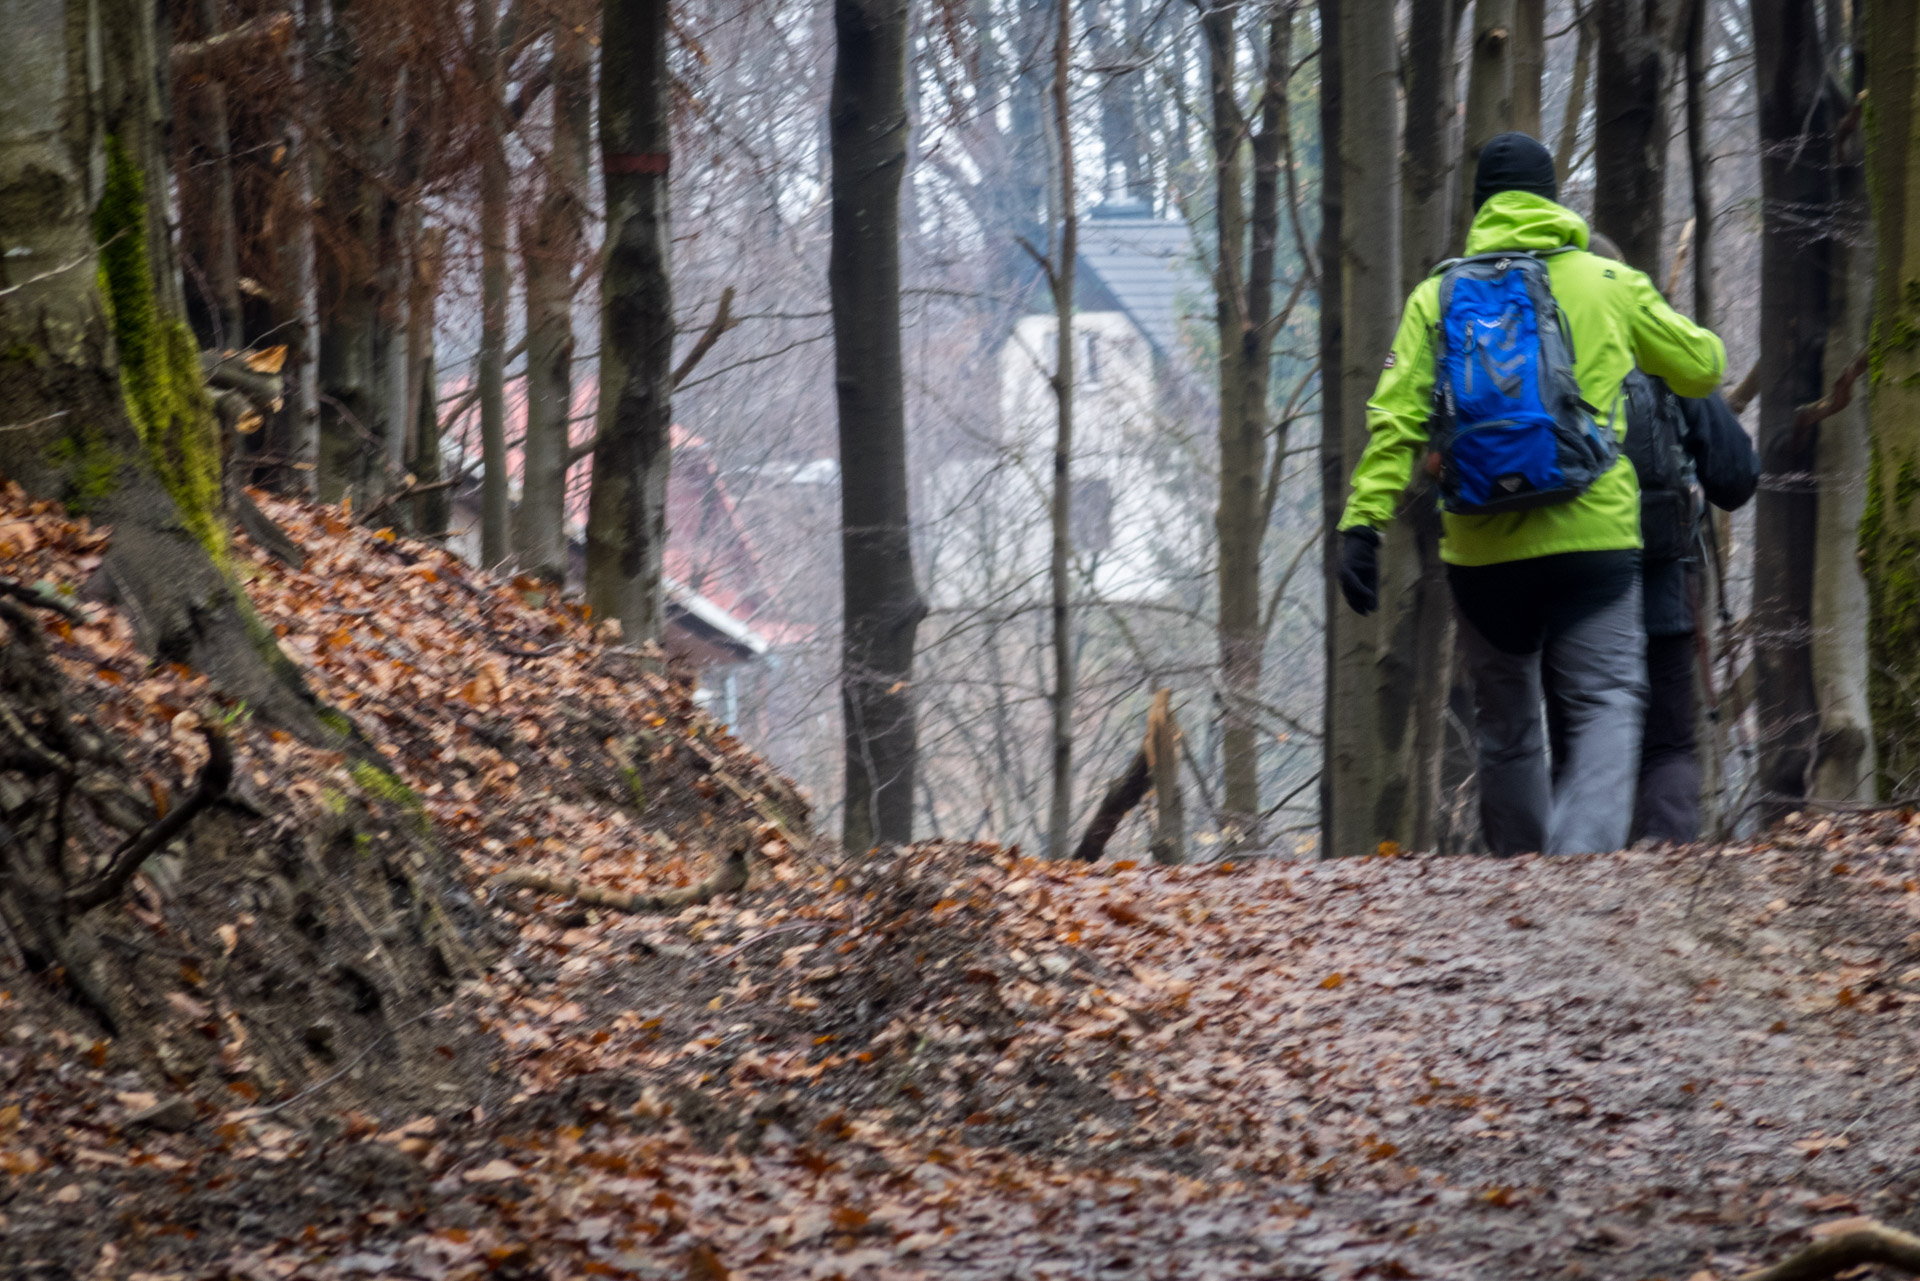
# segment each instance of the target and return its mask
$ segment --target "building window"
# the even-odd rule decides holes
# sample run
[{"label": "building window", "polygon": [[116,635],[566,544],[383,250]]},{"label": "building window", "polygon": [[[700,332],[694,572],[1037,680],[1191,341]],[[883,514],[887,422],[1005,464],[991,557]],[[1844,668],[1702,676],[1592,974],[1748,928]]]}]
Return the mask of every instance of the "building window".
[{"label": "building window", "polygon": [[1070,537],[1075,550],[1085,554],[1096,554],[1107,550],[1111,544],[1112,528],[1112,495],[1109,481],[1102,477],[1084,477],[1074,481],[1071,488]]},{"label": "building window", "polygon": [[1084,332],[1081,384],[1086,387],[1093,388],[1100,386],[1103,380],[1103,346],[1100,335],[1096,332]]}]

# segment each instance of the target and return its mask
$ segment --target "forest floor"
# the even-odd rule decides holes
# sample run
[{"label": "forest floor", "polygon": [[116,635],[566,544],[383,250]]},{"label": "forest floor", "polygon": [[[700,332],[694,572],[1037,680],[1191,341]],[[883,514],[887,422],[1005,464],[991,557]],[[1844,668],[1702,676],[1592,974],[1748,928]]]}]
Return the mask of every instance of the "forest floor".
[{"label": "forest floor", "polygon": [[[585,909],[558,898],[492,899],[502,942],[433,1015],[439,1045],[354,1089],[357,1058],[298,1088],[228,1071],[166,1081],[121,1060],[35,975],[0,971],[0,1275],[27,1278],[1022,1278],[1730,1278],[1864,1216],[1911,1227],[1920,1152],[1920,817],[1891,811],[1837,821],[1807,816],[1742,846],[1548,860],[1404,857],[1320,863],[1268,858],[1176,869],[1043,864],[991,846],[929,844],[854,862],[769,838],[747,890],[668,916]],[[478,882],[520,857],[626,889],[685,884],[715,776],[719,767],[639,807],[681,836],[635,838],[580,799],[535,790],[536,755],[513,772],[476,759],[458,776],[496,791],[428,782],[435,753],[381,740]],[[594,658],[577,632],[536,633],[520,618],[509,652],[572,674],[501,679],[496,701],[590,692]],[[330,575],[344,582],[380,555],[374,536],[274,508]],[[336,704],[383,684],[337,659],[361,642],[322,630],[318,645],[289,644]],[[263,617],[300,584],[255,560]],[[579,773],[581,751],[532,734],[560,755],[542,787]],[[186,1101],[165,1121],[150,1113],[175,1088]],[[254,760],[267,797],[273,742]],[[427,708],[386,722],[401,738]]]}]

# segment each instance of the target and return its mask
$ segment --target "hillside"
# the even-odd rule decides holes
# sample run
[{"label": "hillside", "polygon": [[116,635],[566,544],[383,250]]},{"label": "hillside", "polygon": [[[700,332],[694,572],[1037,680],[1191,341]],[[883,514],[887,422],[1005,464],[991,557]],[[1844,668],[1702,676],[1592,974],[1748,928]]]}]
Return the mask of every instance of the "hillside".
[{"label": "hillside", "polygon": [[[267,503],[303,553],[300,569],[247,545],[236,554],[262,621],[366,740],[358,755],[310,749],[221,701],[198,676],[135,654],[130,619],[65,593],[89,583],[105,534],[9,492],[0,519],[0,572],[17,582],[0,659],[58,680],[10,681],[0,798],[11,861],[30,845],[53,782],[18,751],[18,726],[51,745],[56,722],[100,741],[73,808],[75,846],[113,848],[112,811],[137,829],[185,803],[208,758],[206,726],[231,747],[233,784],[112,903],[72,918],[85,979],[24,945],[13,914],[0,963],[0,1274],[55,1277],[1732,1277],[1838,1220],[1908,1217],[1919,1185],[1920,821],[1903,812],[1794,821],[1756,845],[1546,861],[1410,857],[1313,864],[1273,859],[1181,869],[1039,864],[992,846],[926,845],[845,864],[808,841],[804,801],[672,688],[578,617],[326,508]],[[619,912],[501,884],[521,873],[585,882],[589,898],[712,889],[736,852],[751,860],[748,884],[675,912]],[[79,618],[21,603],[38,586]]]}]

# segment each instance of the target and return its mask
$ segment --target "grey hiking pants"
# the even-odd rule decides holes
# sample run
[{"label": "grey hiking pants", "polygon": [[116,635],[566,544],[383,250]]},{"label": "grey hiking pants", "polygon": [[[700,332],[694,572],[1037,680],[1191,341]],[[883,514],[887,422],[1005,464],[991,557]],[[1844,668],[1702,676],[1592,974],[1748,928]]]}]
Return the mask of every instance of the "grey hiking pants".
[{"label": "grey hiking pants", "polygon": [[[1641,592],[1637,584],[1614,601],[1547,637],[1541,651],[1513,655],[1493,647],[1463,616],[1459,621],[1460,645],[1474,686],[1483,832],[1493,852],[1504,856],[1532,851],[1560,854],[1612,851],[1626,847],[1633,815],[1647,687]],[[1554,699],[1556,719],[1564,734],[1564,756],[1557,771],[1550,767],[1544,714],[1544,698]]]}]

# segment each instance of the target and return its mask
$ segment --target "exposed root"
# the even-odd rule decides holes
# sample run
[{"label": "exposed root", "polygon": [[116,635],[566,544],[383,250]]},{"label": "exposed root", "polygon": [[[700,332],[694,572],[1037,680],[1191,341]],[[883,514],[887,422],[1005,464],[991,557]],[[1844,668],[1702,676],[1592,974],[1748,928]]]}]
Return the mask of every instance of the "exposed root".
[{"label": "exposed root", "polygon": [[749,871],[746,845],[737,845],[725,854],[714,874],[705,881],[683,889],[656,894],[645,894],[617,891],[529,869],[508,870],[491,878],[489,885],[502,889],[526,889],[570,898],[584,905],[629,913],[671,913],[708,902],[720,895],[736,893],[747,885]]},{"label": "exposed root", "polygon": [[225,737],[210,725],[200,727],[209,747],[209,758],[188,798],[115,854],[104,871],[91,880],[67,892],[64,905],[72,912],[83,912],[116,899],[143,863],[183,833],[192,819],[226,791],[233,774],[232,750]]},{"label": "exposed root", "polygon": [[1920,1238],[1878,1223],[1869,1224],[1822,1240],[1771,1266],[1746,1273],[1737,1281],[1818,1281],[1866,1264],[1876,1264],[1899,1269],[1913,1275],[1920,1275]]}]

